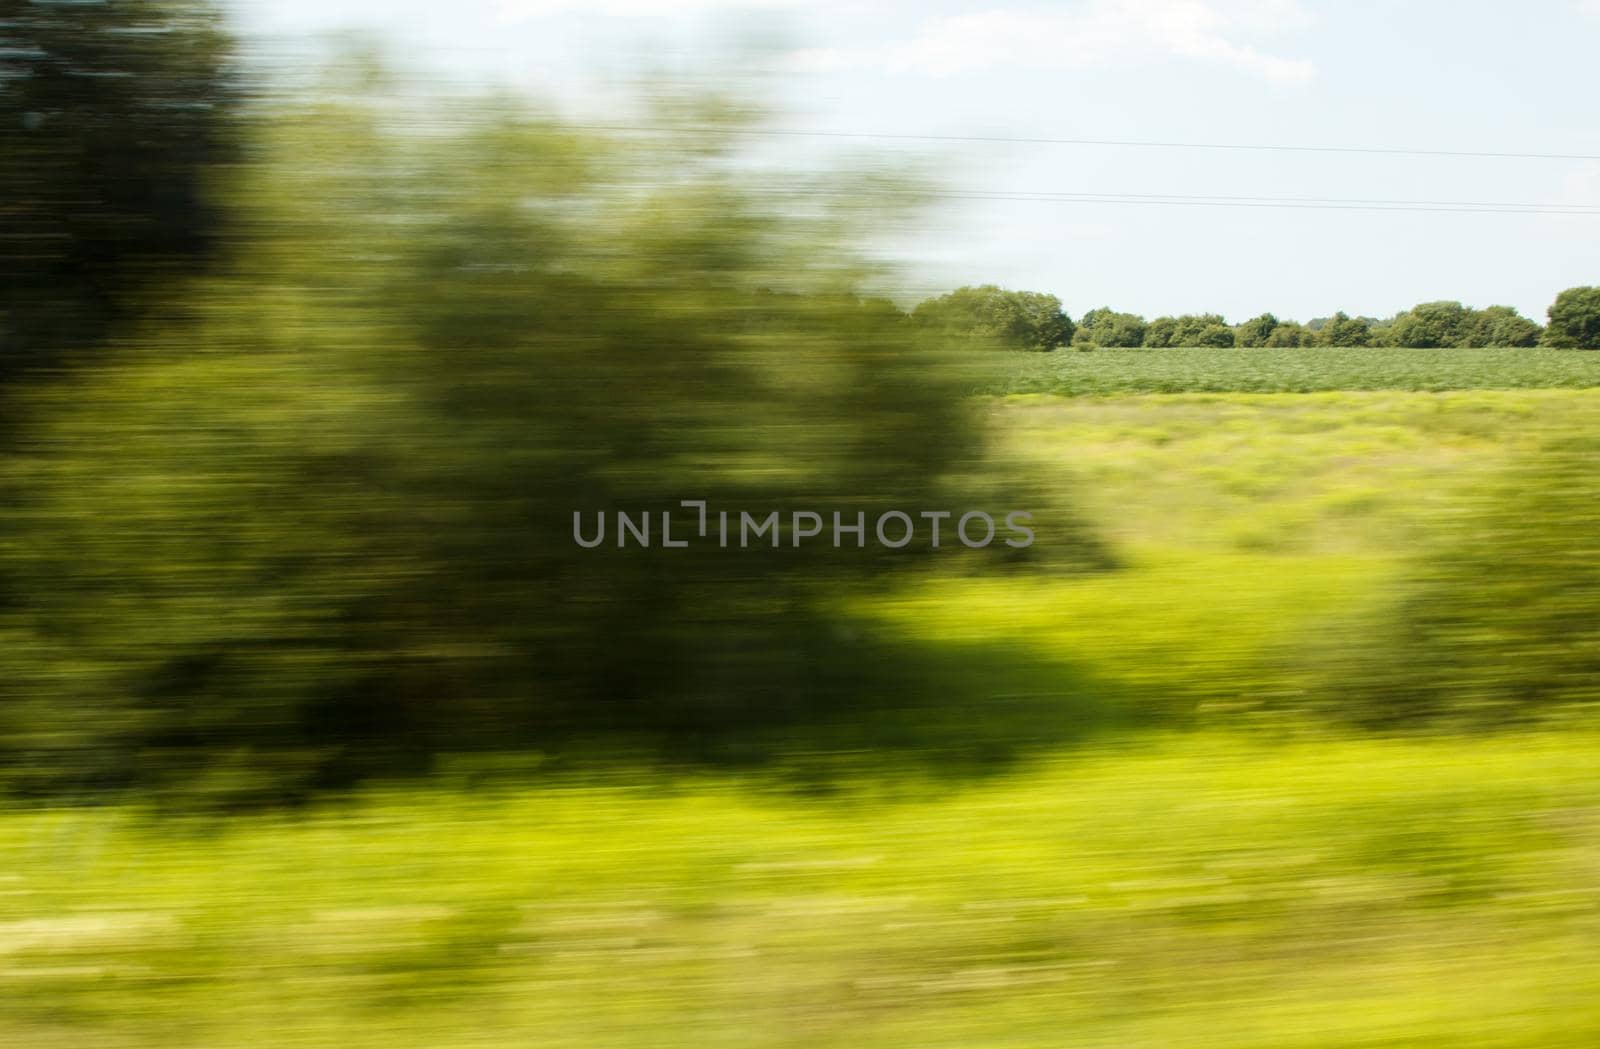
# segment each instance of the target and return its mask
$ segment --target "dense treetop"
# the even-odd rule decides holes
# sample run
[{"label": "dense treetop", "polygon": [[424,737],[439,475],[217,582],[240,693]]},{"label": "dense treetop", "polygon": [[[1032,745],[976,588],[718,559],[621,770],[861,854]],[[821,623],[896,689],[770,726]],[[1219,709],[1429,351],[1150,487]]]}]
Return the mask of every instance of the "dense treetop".
[{"label": "dense treetop", "polygon": [[976,287],[964,287],[921,303],[912,312],[912,318],[921,326],[958,338],[984,340],[999,345],[1027,349],[1048,350],[1064,345],[1072,339],[1075,327],[1063,310],[1060,300],[1054,296],[1035,292],[1009,291],[992,284]]}]

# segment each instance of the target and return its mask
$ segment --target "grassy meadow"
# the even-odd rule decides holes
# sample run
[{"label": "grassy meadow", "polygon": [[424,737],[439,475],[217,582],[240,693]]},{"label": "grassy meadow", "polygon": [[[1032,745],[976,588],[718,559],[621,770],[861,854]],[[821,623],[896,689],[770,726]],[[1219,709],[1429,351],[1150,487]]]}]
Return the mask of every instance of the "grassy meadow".
[{"label": "grassy meadow", "polygon": [[[976,573],[954,566],[861,601],[854,613],[906,638],[983,652],[995,670],[991,710],[940,712],[937,694],[921,698],[918,732],[932,759],[904,767],[819,753],[839,768],[825,781],[782,767],[751,771],[554,771],[541,781],[447,774],[440,789],[394,785],[304,809],[216,821],[128,806],[29,809],[0,816],[0,1044],[54,1049],[189,1049],[266,1046],[591,1047],[1197,1047],[1239,1049],[1382,1047],[1588,1048],[1600,1035],[1600,739],[1589,726],[1482,734],[1356,735],[1296,714],[1304,673],[1292,656],[1382,589],[1474,493],[1541,435],[1600,424],[1600,390],[1474,390],[1190,393],[1068,398],[1022,393],[984,401],[985,418],[1010,453],[1074,496],[1119,561],[1112,571]],[[946,776],[939,757],[979,740],[1011,756],[971,776]],[[1270,360],[1256,351],[1213,351],[1216,360]]]},{"label": "grassy meadow", "polygon": [[575,782],[510,793],[375,792],[327,809],[213,826],[152,826],[140,811],[91,809],[7,816],[0,834],[12,871],[0,900],[0,1035],[8,1045],[63,1049],[309,1046],[378,1047],[939,1046],[1325,1048],[1357,1046],[1590,1047],[1600,1026],[1595,857],[1600,846],[1600,740],[1587,733],[1495,740],[1255,739],[1219,730],[1066,753],[961,789],[905,780],[857,787],[825,802],[716,776],[616,785]]},{"label": "grassy meadow", "polygon": [[[1291,395],[1206,393],[1065,398],[1022,394],[992,401],[990,417],[1009,453],[1040,471],[1050,489],[1071,492],[1095,532],[1109,539],[1123,567],[1103,574],[933,575],[878,602],[872,610],[909,630],[974,644],[1000,644],[1074,668],[1077,682],[1095,681],[1121,704],[1151,704],[1170,714],[1209,706],[1239,713],[1304,689],[1292,656],[1383,592],[1384,586],[1452,527],[1464,504],[1550,435],[1600,425],[1600,391],[1551,389],[1518,391],[1357,391]],[[1040,518],[1041,546],[1049,543],[1048,518]]]}]

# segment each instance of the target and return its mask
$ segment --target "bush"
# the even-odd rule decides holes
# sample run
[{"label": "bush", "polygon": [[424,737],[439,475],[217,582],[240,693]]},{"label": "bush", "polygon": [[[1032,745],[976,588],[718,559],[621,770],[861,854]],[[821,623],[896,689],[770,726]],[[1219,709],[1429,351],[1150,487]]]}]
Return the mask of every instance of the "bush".
[{"label": "bush", "polygon": [[1423,555],[1385,603],[1367,618],[1343,624],[1317,659],[1316,691],[1343,715],[1371,724],[1405,724],[1449,719],[1507,722],[1600,701],[1600,438],[1584,436],[1550,441],[1527,456],[1463,516],[1452,520],[1435,548]]}]

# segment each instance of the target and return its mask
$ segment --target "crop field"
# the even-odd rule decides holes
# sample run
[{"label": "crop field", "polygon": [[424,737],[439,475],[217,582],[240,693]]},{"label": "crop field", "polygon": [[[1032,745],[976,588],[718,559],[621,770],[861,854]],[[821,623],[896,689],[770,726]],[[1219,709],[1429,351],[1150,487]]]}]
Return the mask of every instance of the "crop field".
[{"label": "crop field", "polygon": [[[821,789],[784,771],[556,773],[542,783],[445,778],[426,790],[397,785],[302,811],[209,821],[120,806],[15,811],[0,817],[0,1044],[55,1049],[191,1049],[259,1046],[606,1049],[682,1044],[717,1046],[1314,1049],[1355,1046],[1586,1049],[1600,1041],[1600,743],[1588,729],[1397,737],[1347,735],[1296,717],[1297,667],[1284,657],[1381,589],[1469,494],[1542,432],[1600,425],[1600,392],[1535,390],[994,399],[989,420],[1012,454],[1076,494],[1122,563],[1107,573],[933,574],[871,601],[858,611],[906,637],[993,649],[1011,668],[983,714],[947,712],[952,749],[978,736],[1048,741],[1057,722],[1067,742],[969,776],[867,760]],[[1137,705],[1169,721],[1167,731],[1079,731],[1097,708]],[[1053,668],[1024,690],[1022,662]],[[941,713],[934,693],[923,718],[932,741]]]},{"label": "crop field", "polygon": [[1536,388],[1586,388],[1600,386],[1600,353],[1536,348],[1481,349],[1317,348],[1204,348],[1060,350],[1041,354],[1009,354],[982,388],[988,393],[1043,393],[1069,395],[1199,392],[1306,392],[1342,390],[1398,390],[1427,391]]}]

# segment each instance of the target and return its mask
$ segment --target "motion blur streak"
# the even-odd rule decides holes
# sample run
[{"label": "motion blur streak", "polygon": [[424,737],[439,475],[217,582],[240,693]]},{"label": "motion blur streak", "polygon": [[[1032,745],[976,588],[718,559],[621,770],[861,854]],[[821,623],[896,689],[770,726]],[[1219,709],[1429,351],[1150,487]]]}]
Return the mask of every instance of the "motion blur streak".
[{"label": "motion blur streak", "polygon": [[[1565,295],[1568,343],[1454,359],[1316,352],[1308,342],[1372,341],[1368,321],[1339,314],[1320,332],[1262,315],[1248,344],[1213,314],[1156,320],[1096,309],[1076,329],[1055,296],[980,286],[904,309],[900,275],[874,262],[886,237],[911,235],[934,198],[917,170],[883,163],[804,171],[752,148],[765,117],[739,93],[658,82],[633,102],[649,137],[583,129],[520,97],[436,91],[362,52],[272,81],[246,79],[219,22],[200,3],[0,1],[0,936],[0,1045],[45,1049],[482,1049],[653,1046],[1584,1047],[1600,1044],[1600,756],[1591,707],[1600,694],[1600,397],[1577,364],[1589,294]],[[745,546],[575,543],[572,520],[689,521],[684,504],[771,516],[789,541]],[[1545,329],[1510,310],[1433,303],[1407,323],[1444,315],[1533,344]],[[840,520],[906,523],[916,542],[797,542]],[[1130,355],[1152,329],[1167,339],[1159,366]],[[1008,507],[1028,507],[1028,543],[1008,543]],[[967,519],[1001,529],[988,545],[960,541]]]}]

